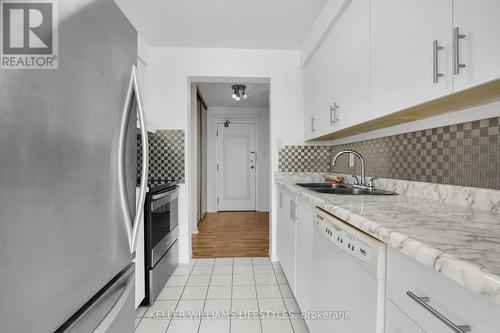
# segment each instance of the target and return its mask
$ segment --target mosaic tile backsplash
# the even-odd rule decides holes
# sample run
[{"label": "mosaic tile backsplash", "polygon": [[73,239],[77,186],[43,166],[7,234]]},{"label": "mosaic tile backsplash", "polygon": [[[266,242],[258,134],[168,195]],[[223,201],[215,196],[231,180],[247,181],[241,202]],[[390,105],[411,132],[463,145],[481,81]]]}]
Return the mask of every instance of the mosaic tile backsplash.
[{"label": "mosaic tile backsplash", "polygon": [[368,176],[466,186],[495,189],[500,190],[500,117],[487,119],[391,136],[349,144],[345,144],[328,147],[324,146],[288,146],[281,150],[279,156],[279,171],[288,172],[334,172],[359,174],[359,162],[356,158],[354,168],[349,168],[347,156],[340,158],[334,171],[331,167],[331,160],[338,151],[348,148],[358,151],[364,156],[366,163],[366,172]]},{"label": "mosaic tile backsplash", "polygon": [[[149,183],[154,185],[169,182],[185,183],[185,145],[184,130],[157,130],[154,134],[148,133],[149,143],[149,152],[150,158],[149,173],[148,177]],[[137,135],[137,179],[139,179],[142,165],[142,146],[139,132]]]},{"label": "mosaic tile backsplash", "polygon": [[329,172],[331,164],[331,147],[327,146],[286,146],[279,151],[279,171],[286,172]]}]

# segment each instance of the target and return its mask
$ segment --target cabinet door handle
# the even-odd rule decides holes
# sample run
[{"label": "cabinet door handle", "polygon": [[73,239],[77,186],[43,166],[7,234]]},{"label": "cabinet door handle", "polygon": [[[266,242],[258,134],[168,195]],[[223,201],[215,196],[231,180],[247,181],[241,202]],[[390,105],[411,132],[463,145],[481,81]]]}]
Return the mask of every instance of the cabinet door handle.
[{"label": "cabinet door handle", "polygon": [[456,333],[464,333],[472,331],[470,325],[457,325],[451,321],[431,306],[429,305],[430,299],[429,297],[420,297],[416,295],[410,291],[407,291],[407,295],[421,306],[430,313],[437,318]]},{"label": "cabinet door handle", "polygon": [[332,126],[337,123],[339,119],[338,114],[339,105],[336,103],[334,103],[334,104],[330,106],[330,125]]},{"label": "cabinet door handle", "polygon": [[282,192],[279,192],[279,208],[282,208],[283,207],[282,196]]},{"label": "cabinet door handle", "polygon": [[460,63],[460,55],[459,57],[460,51],[460,42],[459,44],[460,39],[462,39],[466,38],[466,34],[460,34],[459,29],[459,27],[455,27],[453,31],[453,46],[454,50],[453,55],[453,66],[454,74],[457,75],[460,73],[460,68],[464,68],[467,66],[464,64]]},{"label": "cabinet door handle", "polygon": [[311,117],[311,131],[312,133],[316,131],[314,130],[316,130],[314,126],[315,122],[315,118],[313,117]]},{"label": "cabinet door handle", "polygon": [[440,73],[439,72],[439,66],[438,51],[442,50],[445,48],[443,46],[439,46],[437,40],[434,40],[433,43],[433,81],[434,83],[438,83],[439,78],[444,76],[444,74]]}]

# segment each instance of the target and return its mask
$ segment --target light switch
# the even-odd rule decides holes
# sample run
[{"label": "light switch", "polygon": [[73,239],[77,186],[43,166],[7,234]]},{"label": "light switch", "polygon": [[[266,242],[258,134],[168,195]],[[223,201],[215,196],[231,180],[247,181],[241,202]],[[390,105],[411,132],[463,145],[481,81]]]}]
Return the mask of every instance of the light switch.
[{"label": "light switch", "polygon": [[283,138],[278,138],[276,144],[277,142],[277,148],[278,150],[284,148],[284,145]]}]

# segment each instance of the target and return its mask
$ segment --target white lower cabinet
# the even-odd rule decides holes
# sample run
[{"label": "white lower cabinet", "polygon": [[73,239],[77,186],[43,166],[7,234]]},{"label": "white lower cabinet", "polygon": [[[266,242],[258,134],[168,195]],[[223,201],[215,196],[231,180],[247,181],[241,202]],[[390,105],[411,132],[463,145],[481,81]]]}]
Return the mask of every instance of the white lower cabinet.
[{"label": "white lower cabinet", "polygon": [[[500,307],[484,296],[471,291],[432,269],[423,265],[394,249],[388,249],[387,274],[387,297],[419,327],[425,332],[440,333],[447,333],[460,332],[449,327],[444,321],[446,320],[458,327],[463,326],[470,326],[470,332],[477,333],[486,333],[499,332],[500,322]],[[386,333],[405,332],[414,332],[405,330],[399,331],[397,327],[404,325],[400,315],[394,315],[394,308],[391,315],[387,315]],[[468,332],[467,328],[463,327],[463,332]],[[406,322],[410,328],[412,323]]]},{"label": "white lower cabinet", "polygon": [[277,241],[277,255],[281,266],[292,290],[295,290],[295,270],[296,230],[296,203],[295,196],[283,188],[278,187],[278,204],[277,233],[276,237]]},{"label": "white lower cabinet", "polygon": [[387,299],[386,304],[386,326],[385,333],[424,333],[424,331],[414,322],[400,309],[389,299]]},{"label": "white lower cabinet", "polygon": [[297,199],[295,195],[278,186],[278,200],[277,239],[277,255],[285,275],[301,309],[311,309],[311,298],[311,277],[313,249],[313,225],[314,207],[307,200]]},{"label": "white lower cabinet", "polygon": [[304,311],[309,310],[313,310],[311,296],[313,252],[313,244],[314,230],[313,226],[314,214],[314,208],[309,202],[299,199],[297,201],[297,230],[296,263],[296,287],[294,293],[299,307]]},{"label": "white lower cabinet", "polygon": [[[484,333],[500,332],[500,307],[486,297],[471,291],[455,282],[449,278],[418,262],[397,250],[389,247],[387,251],[387,274],[385,314],[385,333],[420,333],[424,332],[441,333],[463,332]],[[315,281],[313,259],[319,256],[315,251],[314,226],[314,207],[308,202],[299,198],[283,187],[278,186],[277,243],[277,256],[299,306],[302,311],[315,311],[312,298]],[[339,272],[344,268],[344,263],[339,263]],[[359,292],[366,296],[367,292],[360,288]],[[332,284],[332,289],[341,286]],[[352,279],[360,279],[356,275]],[[451,328],[455,324],[456,329]]]}]

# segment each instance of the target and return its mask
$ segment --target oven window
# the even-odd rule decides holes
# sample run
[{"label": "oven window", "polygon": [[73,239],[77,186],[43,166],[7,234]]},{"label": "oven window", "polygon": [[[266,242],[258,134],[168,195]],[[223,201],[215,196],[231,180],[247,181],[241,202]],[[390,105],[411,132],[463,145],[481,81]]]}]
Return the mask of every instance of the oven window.
[{"label": "oven window", "polygon": [[176,219],[177,211],[172,211],[172,207],[175,210],[177,198],[169,202],[167,198],[162,198],[152,203],[152,209],[151,213],[152,217],[151,222],[151,240],[153,249],[177,224],[177,217]]}]

